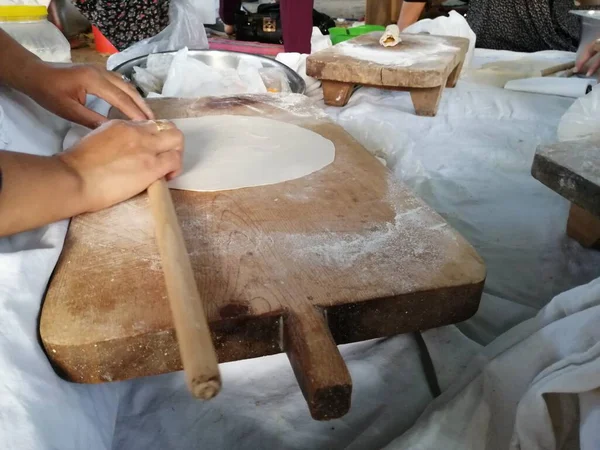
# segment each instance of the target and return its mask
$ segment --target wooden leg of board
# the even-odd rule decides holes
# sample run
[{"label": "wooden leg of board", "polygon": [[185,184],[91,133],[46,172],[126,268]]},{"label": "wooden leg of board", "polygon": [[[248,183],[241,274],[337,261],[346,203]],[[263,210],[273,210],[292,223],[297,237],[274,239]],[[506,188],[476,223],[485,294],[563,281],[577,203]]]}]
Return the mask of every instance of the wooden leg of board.
[{"label": "wooden leg of board", "polygon": [[365,11],[365,23],[371,25],[379,25],[386,26],[392,23],[396,23],[399,17],[399,14],[403,0],[366,0]]},{"label": "wooden leg of board", "polygon": [[386,26],[389,24],[389,20],[391,16],[391,4],[390,0],[366,0],[365,11],[365,23],[369,25],[379,25]]},{"label": "wooden leg of board", "polygon": [[330,420],[342,417],[349,411],[351,402],[352,381],[348,370],[332,337],[323,314],[317,310],[310,307],[311,311],[304,311],[302,315],[291,311],[284,319],[283,336],[283,347],[287,354],[301,389],[306,400],[312,417],[316,420]]},{"label": "wooden leg of board", "polygon": [[354,85],[350,83],[322,80],[322,84],[325,104],[331,106],[346,106],[353,91]]},{"label": "wooden leg of board", "polygon": [[464,61],[460,63],[459,63],[456,68],[452,71],[447,80],[446,87],[450,88],[454,88],[456,85],[460,76],[463,67]]},{"label": "wooden leg of board", "polygon": [[441,86],[433,88],[413,89],[410,92],[416,114],[420,116],[434,116],[437,114],[438,106],[440,101],[444,86]]},{"label": "wooden leg of board", "polygon": [[567,235],[577,241],[583,246],[587,248],[596,248],[600,249],[600,218],[593,215],[576,205],[572,203],[567,224]]}]

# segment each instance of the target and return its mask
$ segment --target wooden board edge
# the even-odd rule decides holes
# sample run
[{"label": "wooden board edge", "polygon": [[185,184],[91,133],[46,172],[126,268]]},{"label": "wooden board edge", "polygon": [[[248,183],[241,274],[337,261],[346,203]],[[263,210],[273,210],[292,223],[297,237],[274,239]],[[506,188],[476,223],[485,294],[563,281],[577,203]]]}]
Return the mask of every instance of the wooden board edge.
[{"label": "wooden board edge", "polygon": [[[553,191],[595,216],[600,217],[600,188],[586,179],[566,168],[557,164],[554,160],[541,153],[536,153],[532,165],[531,172],[532,176]],[[582,190],[585,191],[585,195],[578,195],[574,191],[574,185],[581,186]],[[587,200],[583,197],[590,199],[596,199],[596,201]],[[562,183],[557,180],[564,180]]]},{"label": "wooden board edge", "polygon": [[[484,287],[485,279],[480,282],[464,286],[450,287],[434,291],[426,291],[418,292],[395,299],[378,299],[360,303],[340,305],[326,310],[329,327],[336,343],[340,345],[384,337],[388,337],[417,330],[422,331],[461,322],[473,316],[478,310]],[[424,311],[421,317],[415,317],[414,311],[420,309]],[[454,306],[458,303],[464,306],[459,311],[455,311]],[[389,321],[390,316],[395,319]]]},{"label": "wooden board edge", "polygon": [[306,71],[307,75],[312,77],[321,81],[334,81],[343,83],[354,84],[378,88],[406,90],[426,88],[432,88],[440,86],[445,86],[448,78],[452,71],[464,60],[464,56],[457,64],[450,64],[443,73],[434,70],[428,71],[421,71],[422,77],[432,81],[417,84],[408,82],[404,83],[392,83],[384,81],[389,78],[393,78],[393,70],[389,69],[384,66],[373,65],[370,70],[378,72],[378,76],[373,77],[381,81],[378,83],[372,83],[357,81],[362,76],[358,75],[353,81],[349,81],[344,77],[337,75],[343,72],[339,69],[343,67],[347,70],[349,66],[342,63],[331,62],[329,63],[315,60],[311,62],[307,59],[307,66]]},{"label": "wooden board edge", "polygon": [[[479,306],[485,279],[480,282],[464,286],[454,286],[432,291],[419,292],[394,298],[369,300],[359,303],[323,308],[332,337],[337,345],[396,335],[412,331],[429,329],[461,322],[475,314]],[[91,384],[123,380],[172,372],[182,369],[180,357],[174,330],[166,330],[148,335],[140,335],[128,338],[126,344],[123,339],[71,346],[54,345],[42,335],[44,348],[57,374],[65,380],[78,383]],[[284,313],[266,317],[246,319],[231,319],[210,324],[214,343],[220,363],[272,355],[283,352],[281,344],[281,323]],[[423,310],[422,317],[415,319],[413,314],[407,314],[407,310],[417,308]],[[454,308],[457,303],[465,305],[457,312]],[[257,327],[255,320],[262,320],[262,324]],[[382,324],[384,318],[388,324]]]},{"label": "wooden board edge", "polygon": [[[131,379],[145,376],[165,374],[183,369],[174,328],[161,331],[99,342],[67,346],[53,343],[41,332],[41,338],[43,347],[57,375],[67,381],[86,384],[93,384]],[[222,363],[271,355],[281,352],[281,314],[261,317],[227,319],[211,325],[211,334],[219,362]]]}]

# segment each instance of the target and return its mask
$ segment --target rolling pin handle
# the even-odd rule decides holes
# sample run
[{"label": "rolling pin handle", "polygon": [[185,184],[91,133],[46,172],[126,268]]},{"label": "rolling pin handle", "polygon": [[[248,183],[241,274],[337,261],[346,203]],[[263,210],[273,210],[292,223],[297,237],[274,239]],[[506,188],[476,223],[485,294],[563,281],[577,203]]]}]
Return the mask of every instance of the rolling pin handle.
[{"label": "rolling pin handle", "polygon": [[169,302],[188,388],[194,397],[207,400],[215,396],[220,391],[221,383],[218,362],[203,303],[199,293],[181,229],[179,225],[169,189],[164,179],[152,184],[148,189],[148,193],[156,229],[156,238],[161,258]]}]

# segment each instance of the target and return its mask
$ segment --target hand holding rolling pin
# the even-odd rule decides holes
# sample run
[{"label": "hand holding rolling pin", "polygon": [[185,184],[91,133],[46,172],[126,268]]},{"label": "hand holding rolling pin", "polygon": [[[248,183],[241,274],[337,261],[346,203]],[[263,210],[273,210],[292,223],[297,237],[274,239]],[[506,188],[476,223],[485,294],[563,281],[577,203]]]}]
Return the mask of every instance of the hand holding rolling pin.
[{"label": "hand holding rolling pin", "polygon": [[2,181],[0,189],[0,237],[35,228],[83,213],[106,208],[140,193],[157,180],[176,176],[181,169],[184,140],[181,132],[173,125],[168,122],[143,121],[139,122],[111,121],[88,135],[71,149],[53,156],[28,155],[14,151],[0,151],[0,174]]},{"label": "hand holding rolling pin", "polygon": [[140,122],[110,121],[85,137],[71,149],[56,156],[79,177],[86,212],[100,210],[137,195],[158,179],[164,177],[168,180],[179,174],[181,169],[183,146],[183,135],[172,123],[165,121],[146,121]]}]

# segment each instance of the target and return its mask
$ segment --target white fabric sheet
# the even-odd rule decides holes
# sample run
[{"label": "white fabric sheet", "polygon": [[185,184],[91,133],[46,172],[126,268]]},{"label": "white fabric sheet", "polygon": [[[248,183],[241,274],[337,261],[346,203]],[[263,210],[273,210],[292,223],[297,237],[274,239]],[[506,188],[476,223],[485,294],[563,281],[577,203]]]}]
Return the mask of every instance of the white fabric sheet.
[{"label": "white fabric sheet", "polygon": [[[51,273],[61,251],[68,222],[63,221],[40,229],[0,240],[0,368],[0,449],[57,449],[110,448],[118,404],[113,386],[83,386],[66,383],[56,377],[38,342],[38,318],[41,300]],[[0,148],[48,156],[60,150],[69,124],[43,110],[25,96],[0,88]]]},{"label": "white fabric sheet", "polygon": [[[64,222],[0,241],[0,382],[0,447],[8,449],[231,449],[378,449],[390,444],[389,448],[506,448],[511,439],[523,449],[555,448],[543,392],[562,392],[570,394],[545,396],[556,425],[562,425],[569,439],[577,427],[577,409],[581,417],[582,449],[597,449],[600,410],[598,406],[600,378],[597,353],[600,294],[599,282],[562,294],[533,320],[538,310],[560,293],[600,276],[600,255],[577,246],[563,234],[569,204],[529,176],[535,145],[556,141],[556,125],[573,100],[545,95],[525,94],[460,81],[456,89],[445,91],[437,118],[415,117],[408,95],[361,88],[344,109],[327,108],[328,113],[374,153],[385,158],[396,176],[407,183],[476,246],[490,270],[481,307],[475,318],[461,325],[427,331],[424,336],[435,363],[444,395],[432,403],[415,342],[410,335],[342,347],[354,382],[352,411],[342,419],[326,423],[311,421],[287,360],[283,355],[222,365],[225,389],[214,401],[203,403],[189,398],[181,373],[97,386],[82,386],[66,383],[55,376],[37,341],[37,316],[44,289],[61,248],[66,226]],[[15,94],[1,90],[0,143],[3,147],[45,155],[59,150],[66,126]],[[476,51],[474,65],[511,54]],[[496,340],[498,336],[525,319],[531,319]]]}]

